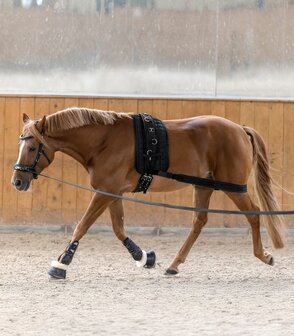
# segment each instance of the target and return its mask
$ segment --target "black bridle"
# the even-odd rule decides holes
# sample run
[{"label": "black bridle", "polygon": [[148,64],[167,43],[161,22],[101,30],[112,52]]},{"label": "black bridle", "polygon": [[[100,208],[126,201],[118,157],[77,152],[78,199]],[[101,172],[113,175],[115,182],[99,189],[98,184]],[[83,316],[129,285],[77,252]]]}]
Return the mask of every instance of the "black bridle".
[{"label": "black bridle", "polygon": [[[33,164],[30,166],[22,164],[15,164],[14,166],[14,170],[17,170],[30,173],[32,174],[34,179],[37,179],[38,175],[37,170],[36,172],[36,167],[39,161],[42,154],[44,155],[50,165],[51,162],[47,155],[43,149],[44,145],[41,143],[40,142],[38,149],[37,155],[35,159]],[[19,140],[24,141],[34,138],[32,135],[26,136],[22,136],[22,134],[19,138]]]}]

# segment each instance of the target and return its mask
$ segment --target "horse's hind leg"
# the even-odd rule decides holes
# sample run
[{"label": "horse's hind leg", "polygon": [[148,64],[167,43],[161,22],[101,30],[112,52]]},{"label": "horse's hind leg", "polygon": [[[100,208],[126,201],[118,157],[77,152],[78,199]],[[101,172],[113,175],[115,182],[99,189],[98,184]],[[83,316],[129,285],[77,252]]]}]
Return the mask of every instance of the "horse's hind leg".
[{"label": "horse's hind leg", "polygon": [[[246,215],[247,218],[250,224],[252,229],[252,233],[253,247],[254,255],[263,262],[269,265],[274,265],[274,260],[273,256],[268,253],[268,252],[264,250],[261,239],[260,228],[260,215]],[[259,210],[259,207],[255,204],[253,202],[248,194],[248,193],[241,194],[233,193],[227,193],[227,194],[241,211],[255,210]]]},{"label": "horse's hind leg", "polygon": [[[166,274],[174,275],[178,273],[178,267],[180,264],[185,262],[187,256],[205,224],[206,224],[208,219],[207,212],[200,212],[196,214],[195,213],[193,221],[193,226],[186,240],[181,248],[177,254],[175,258],[166,271]],[[208,208],[210,199],[213,189],[199,188],[195,188],[194,195],[195,195],[195,199],[194,203],[196,208]]]},{"label": "horse's hind leg", "polygon": [[113,230],[116,236],[123,244],[127,249],[132,256],[136,263],[138,267],[143,266],[147,268],[151,268],[155,266],[156,256],[154,251],[145,252],[129,238],[126,235],[124,231],[124,214],[123,209],[122,200],[117,200],[109,205],[109,209],[111,217]]}]

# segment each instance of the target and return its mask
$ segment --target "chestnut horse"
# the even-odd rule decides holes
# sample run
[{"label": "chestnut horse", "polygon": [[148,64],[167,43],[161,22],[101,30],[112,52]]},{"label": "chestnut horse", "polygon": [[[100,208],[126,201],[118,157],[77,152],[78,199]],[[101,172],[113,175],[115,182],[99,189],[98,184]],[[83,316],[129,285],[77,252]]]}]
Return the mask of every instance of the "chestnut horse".
[{"label": "chestnut horse", "polygon": [[[93,188],[119,195],[134,191],[140,176],[135,169],[135,148],[133,118],[132,114],[95,110],[83,108],[70,108],[53,114],[36,121],[32,120],[24,113],[23,118],[24,125],[20,139],[19,153],[11,182],[18,191],[26,191],[29,187],[32,179],[53,162],[55,151],[62,151],[81,163],[90,175],[90,182]],[[215,116],[202,116],[186,119],[164,121],[168,135],[169,149],[169,171],[237,184],[246,185],[252,169],[254,170],[255,186],[261,209],[266,210],[279,210],[278,204],[272,190],[269,168],[264,142],[259,134],[251,128],[238,125],[226,119]],[[147,253],[126,236],[124,228],[123,200],[95,193],[85,213],[76,226],[69,244],[57,260],[52,262],[49,274],[56,278],[65,278],[67,267],[72,260],[80,240],[98,217],[109,207],[113,230],[116,236],[128,250],[139,266],[154,267],[156,254],[152,251]],[[167,269],[165,274],[177,274],[179,265],[184,262],[189,252],[207,221],[207,212],[195,213],[191,230],[185,242]],[[252,229],[253,248],[254,255],[267,265],[273,265],[273,257],[263,248],[260,231],[260,215],[246,215]],[[284,247],[283,226],[283,217],[275,215],[266,217],[267,230],[275,248]],[[148,191],[155,192],[164,192],[177,190],[186,186],[186,184],[155,175]],[[259,209],[247,192],[225,192],[241,211]],[[210,197],[215,189],[195,186],[194,206],[198,208],[208,208]]]}]

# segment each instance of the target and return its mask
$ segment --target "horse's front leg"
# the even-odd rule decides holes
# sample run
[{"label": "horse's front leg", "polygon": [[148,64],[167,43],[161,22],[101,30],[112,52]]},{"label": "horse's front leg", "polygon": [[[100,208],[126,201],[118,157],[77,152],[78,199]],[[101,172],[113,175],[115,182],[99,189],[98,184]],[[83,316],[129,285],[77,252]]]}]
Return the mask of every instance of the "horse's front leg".
[{"label": "horse's front leg", "polygon": [[132,256],[136,263],[138,267],[142,266],[147,268],[151,268],[155,266],[156,256],[154,251],[145,252],[129,238],[126,235],[124,229],[124,216],[122,200],[117,200],[112,203],[109,206],[110,213],[111,217],[113,230],[116,236],[123,244],[127,249]]},{"label": "horse's front leg", "polygon": [[51,267],[48,272],[51,277],[59,279],[65,279],[66,275],[66,270],[68,266],[71,262],[79,244],[80,239],[84,236],[90,227],[95,221],[104,211],[107,207],[113,200],[112,198],[105,196],[95,194],[92,199],[85,213],[80,221],[77,225],[74,231],[70,242],[63,253],[59,257],[57,261],[52,261]]}]

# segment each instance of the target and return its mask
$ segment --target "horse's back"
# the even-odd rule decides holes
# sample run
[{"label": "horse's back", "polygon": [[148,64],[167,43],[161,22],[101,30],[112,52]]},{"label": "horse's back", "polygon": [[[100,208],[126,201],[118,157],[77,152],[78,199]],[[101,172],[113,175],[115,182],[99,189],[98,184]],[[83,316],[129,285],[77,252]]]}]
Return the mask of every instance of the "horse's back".
[{"label": "horse's back", "polygon": [[252,164],[252,149],[249,137],[241,126],[227,119],[210,115],[191,118],[165,121],[169,136],[170,154],[170,170],[184,171],[187,174],[193,173],[199,176],[212,175],[217,179],[221,179],[225,181],[231,181],[237,183],[246,183]]}]

